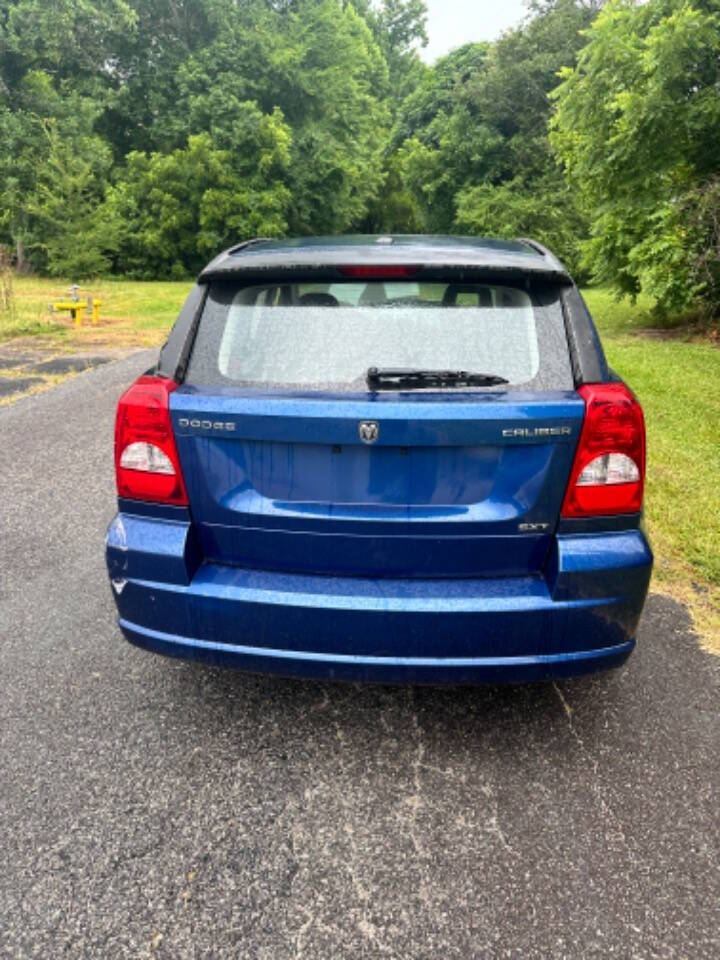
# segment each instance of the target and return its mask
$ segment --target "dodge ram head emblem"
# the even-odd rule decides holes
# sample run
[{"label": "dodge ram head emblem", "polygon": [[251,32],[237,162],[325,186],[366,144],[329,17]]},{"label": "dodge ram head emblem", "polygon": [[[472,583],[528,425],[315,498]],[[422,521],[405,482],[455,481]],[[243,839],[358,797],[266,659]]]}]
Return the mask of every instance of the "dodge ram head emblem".
[{"label": "dodge ram head emblem", "polygon": [[358,424],[358,431],[360,439],[367,444],[373,443],[377,440],[379,433],[379,425],[377,421],[360,421]]}]

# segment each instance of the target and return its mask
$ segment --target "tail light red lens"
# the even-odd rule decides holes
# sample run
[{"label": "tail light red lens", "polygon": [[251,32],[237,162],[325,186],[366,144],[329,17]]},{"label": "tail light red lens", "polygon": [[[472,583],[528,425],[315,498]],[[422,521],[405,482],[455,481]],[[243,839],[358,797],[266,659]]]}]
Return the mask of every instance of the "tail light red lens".
[{"label": "tail light red lens", "polygon": [[115,459],[118,497],[177,505],[187,505],[188,501],[170,418],[169,395],[179,385],[174,381],[146,375],[139,377],[120,399],[117,410],[115,436]]},{"label": "tail light red lens", "polygon": [[642,508],[645,470],[645,429],[642,408],[632,392],[622,383],[584,385],[577,390],[586,403],[585,417],[562,510],[563,517],[581,517],[639,512]]}]

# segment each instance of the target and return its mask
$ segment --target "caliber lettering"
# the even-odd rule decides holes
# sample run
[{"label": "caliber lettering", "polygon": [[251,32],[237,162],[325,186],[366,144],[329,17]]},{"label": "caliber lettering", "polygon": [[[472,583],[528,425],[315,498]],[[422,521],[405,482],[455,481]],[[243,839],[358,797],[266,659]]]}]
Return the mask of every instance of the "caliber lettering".
[{"label": "caliber lettering", "polygon": [[572,428],[565,426],[557,426],[559,427],[512,428],[502,429],[502,436],[509,438],[529,438],[559,436],[569,436],[572,432]]}]

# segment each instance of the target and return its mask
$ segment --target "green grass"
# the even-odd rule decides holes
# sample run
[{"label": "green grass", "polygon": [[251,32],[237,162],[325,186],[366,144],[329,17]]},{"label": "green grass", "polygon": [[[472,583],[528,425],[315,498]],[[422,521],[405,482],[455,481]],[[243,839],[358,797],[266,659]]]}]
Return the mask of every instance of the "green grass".
[{"label": "green grass", "polygon": [[657,579],[669,587],[678,587],[704,625],[710,644],[720,651],[720,443],[717,426],[720,421],[720,348],[712,343],[646,335],[645,328],[652,326],[649,302],[641,299],[637,305],[616,302],[606,290],[586,290],[586,300],[598,326],[610,364],[632,386],[644,406],[648,439],[648,460],[646,514],[649,531],[655,550]]},{"label": "green grass", "polygon": [[101,300],[100,325],[95,328],[85,322],[81,328],[74,327],[67,314],[48,313],[47,303],[68,298],[69,281],[32,277],[16,277],[13,283],[15,306],[12,314],[0,313],[0,341],[27,336],[40,339],[61,349],[76,349],[101,343],[116,346],[149,346],[161,343],[172,325],[193,281],[167,282],[145,282],[108,279],[90,282],[81,288],[80,298],[90,295]]}]

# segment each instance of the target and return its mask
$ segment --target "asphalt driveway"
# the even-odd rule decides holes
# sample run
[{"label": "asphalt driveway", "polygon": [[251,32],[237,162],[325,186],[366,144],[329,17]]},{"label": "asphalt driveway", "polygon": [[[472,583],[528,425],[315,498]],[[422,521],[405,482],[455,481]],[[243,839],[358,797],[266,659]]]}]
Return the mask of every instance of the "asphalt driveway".
[{"label": "asphalt driveway", "polygon": [[103,354],[77,353],[70,355],[59,355],[52,348],[34,349],[27,346],[28,338],[20,339],[13,342],[0,344],[0,402],[7,398],[13,399],[40,386],[50,386],[59,379],[100,365],[112,360],[114,356],[127,355],[128,350],[120,351],[115,348],[112,352]]},{"label": "asphalt driveway", "polygon": [[624,669],[608,675],[541,686],[463,689],[362,687],[259,678],[164,660],[129,647],[114,627],[114,608],[103,568],[103,534],[113,511],[112,422],[117,395],[153,356],[145,353],[89,371],[49,391],[0,410],[0,957],[5,958],[319,958],[524,958],[720,958],[720,661],[701,652],[682,608],[663,597],[650,598],[636,651]]}]

